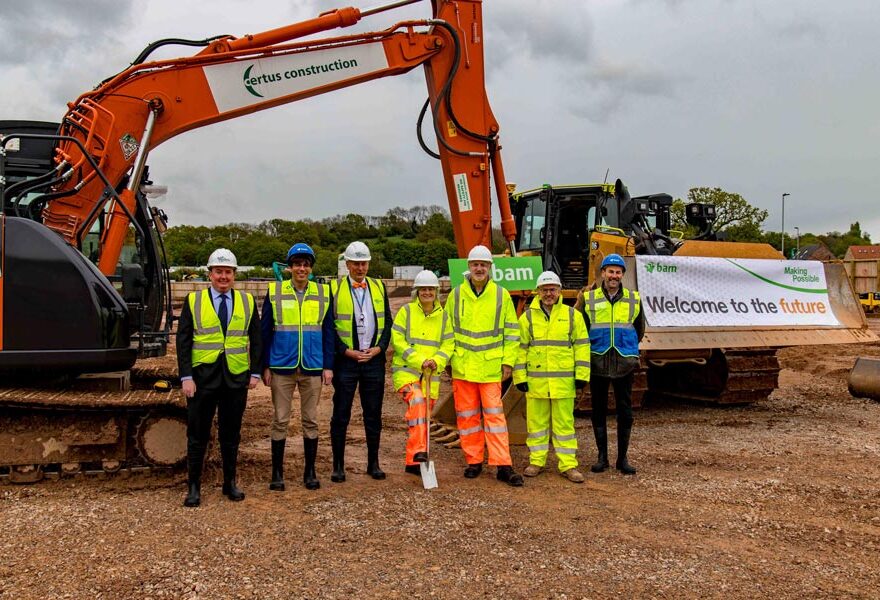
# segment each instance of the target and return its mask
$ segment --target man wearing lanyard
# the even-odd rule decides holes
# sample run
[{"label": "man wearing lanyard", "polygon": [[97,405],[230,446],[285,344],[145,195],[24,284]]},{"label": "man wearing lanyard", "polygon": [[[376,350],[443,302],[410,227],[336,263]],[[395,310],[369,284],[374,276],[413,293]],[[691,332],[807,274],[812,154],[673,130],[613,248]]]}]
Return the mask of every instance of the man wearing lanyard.
[{"label": "man wearing lanyard", "polygon": [[367,473],[374,479],[385,479],[385,473],[379,468],[379,447],[382,423],[381,416],[385,382],[386,351],[390,341],[392,320],[385,286],[381,281],[367,277],[371,256],[368,247],[362,242],[354,241],[346,248],[344,256],[350,276],[331,282],[336,340],[336,357],[333,376],[333,410],[330,427],[333,461],[332,482],[345,482],[344,457],[347,431],[355,392],[359,389],[367,446]]},{"label": "man wearing lanyard", "polygon": [[176,340],[179,372],[183,391],[187,399],[188,423],[187,429],[188,491],[184,504],[187,508],[199,506],[202,468],[215,411],[218,415],[218,433],[223,472],[223,494],[233,501],[241,501],[246,496],[236,484],[236,468],[241,426],[248,390],[255,388],[260,378],[258,366],[261,353],[261,341],[259,321],[252,295],[233,290],[237,260],[231,251],[221,248],[211,254],[207,263],[211,287],[189,294],[181,312]]}]

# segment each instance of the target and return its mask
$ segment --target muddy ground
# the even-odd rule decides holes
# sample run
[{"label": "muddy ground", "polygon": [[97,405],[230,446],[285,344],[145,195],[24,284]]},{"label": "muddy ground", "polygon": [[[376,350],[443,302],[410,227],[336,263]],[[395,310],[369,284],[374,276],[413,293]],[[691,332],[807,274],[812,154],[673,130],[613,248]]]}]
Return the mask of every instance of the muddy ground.
[{"label": "muddy ground", "polygon": [[[288,492],[268,491],[271,402],[266,387],[252,393],[245,419],[239,476],[248,499],[236,504],[221,497],[219,468],[209,468],[201,509],[184,509],[184,475],[102,480],[84,478],[24,486],[0,485],[0,598],[437,598],[762,597],[877,598],[880,590],[880,403],[851,398],[844,382],[856,355],[880,356],[880,345],[867,347],[807,347],[781,351],[780,388],[767,400],[751,406],[722,408],[654,402],[637,412],[630,459],[640,469],[636,477],[591,473],[583,486],[570,483],[550,471],[515,489],[496,482],[490,468],[477,481],[461,478],[464,462],[459,450],[439,449],[434,454],[441,488],[425,492],[418,478],[403,473],[403,404],[390,392],[386,395],[382,462],[389,479],[376,482],[366,476],[362,423],[357,417],[349,431],[348,482],[330,483],[329,390],[325,390],[319,466],[322,489],[310,493],[300,485],[302,454],[298,425],[293,425],[287,456]],[[581,462],[589,464],[595,454],[588,420],[577,419]],[[524,447],[516,447],[513,454],[518,469],[528,464]]]}]

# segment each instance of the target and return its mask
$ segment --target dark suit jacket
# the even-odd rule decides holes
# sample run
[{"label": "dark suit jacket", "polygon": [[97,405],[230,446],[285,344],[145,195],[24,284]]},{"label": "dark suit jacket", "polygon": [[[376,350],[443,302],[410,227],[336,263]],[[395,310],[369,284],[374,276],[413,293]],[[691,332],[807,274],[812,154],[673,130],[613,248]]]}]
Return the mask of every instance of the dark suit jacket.
[{"label": "dark suit jacket", "polygon": [[[198,388],[206,390],[216,389],[224,385],[229,388],[246,388],[253,373],[258,373],[262,348],[260,330],[260,320],[255,303],[254,313],[251,317],[248,328],[249,348],[249,369],[243,373],[236,375],[229,372],[225,358],[222,354],[218,360],[210,364],[205,364],[193,367],[192,360],[193,334],[194,330],[192,313],[189,306],[189,301],[187,296],[178,323],[176,342],[179,374],[180,377],[192,376]],[[233,294],[233,303],[236,296]]]},{"label": "dark suit jacket", "polygon": [[[378,346],[381,351],[377,356],[373,358],[370,362],[377,361],[385,363],[386,359],[386,352],[390,342],[391,336],[391,328],[393,323],[387,289],[382,281],[378,280],[382,286],[385,304],[384,327],[382,331],[378,330],[378,321],[377,314],[373,316],[374,327],[376,327],[371,346]],[[335,336],[336,355],[344,362],[356,363],[345,356],[345,352],[348,347],[334,330]],[[348,277],[343,278],[343,285],[349,285],[349,293],[353,293],[350,288],[350,283]],[[356,331],[353,331],[353,340],[356,344],[357,336]]]}]

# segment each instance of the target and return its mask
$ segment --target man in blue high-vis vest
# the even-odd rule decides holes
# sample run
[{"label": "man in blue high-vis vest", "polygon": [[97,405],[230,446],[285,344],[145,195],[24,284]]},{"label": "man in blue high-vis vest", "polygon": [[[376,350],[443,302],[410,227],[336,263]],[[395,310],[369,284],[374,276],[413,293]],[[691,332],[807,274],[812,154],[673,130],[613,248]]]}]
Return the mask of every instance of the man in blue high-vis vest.
[{"label": "man in blue high-vis vest", "polygon": [[591,471],[596,473],[604,471],[609,467],[607,428],[606,422],[609,386],[613,386],[616,401],[618,450],[616,467],[622,474],[633,475],[637,470],[628,463],[627,456],[633,422],[633,415],[631,398],[634,372],[639,366],[639,343],[644,334],[644,320],[638,291],[623,288],[622,281],[626,267],[624,260],[619,254],[609,254],[601,264],[601,286],[584,293],[578,298],[577,306],[583,309],[584,318],[589,332],[591,349],[591,370],[590,387],[592,403],[592,424],[598,451],[598,461],[591,466]]}]

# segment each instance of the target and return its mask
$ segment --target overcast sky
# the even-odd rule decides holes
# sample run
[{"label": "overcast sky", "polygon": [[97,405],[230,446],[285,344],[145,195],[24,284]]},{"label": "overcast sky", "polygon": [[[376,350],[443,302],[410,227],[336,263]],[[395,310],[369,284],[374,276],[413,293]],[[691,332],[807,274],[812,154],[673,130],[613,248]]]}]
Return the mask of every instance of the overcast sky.
[{"label": "overcast sky", "polygon": [[[691,186],[722,187],[771,212],[764,229],[779,230],[782,193],[788,193],[785,222],[788,233],[845,230],[856,220],[880,243],[880,117],[880,53],[877,42],[880,8],[876,0],[594,0],[485,0],[484,9],[487,85],[493,110],[500,123],[506,176],[522,190],[547,183],[580,183],[622,178],[634,194],[665,192],[683,198]],[[394,206],[447,203],[438,163],[421,152],[414,135],[416,117],[427,93],[421,69],[380,80],[185,133],[154,150],[149,159],[154,180],[169,187],[169,194],[158,202],[175,224],[255,223],[268,218],[321,218],[350,211],[375,216]],[[60,120],[66,103],[126,66],[150,41],[170,37],[200,39],[219,34],[242,36],[298,21],[344,4],[323,0],[262,1],[118,0],[0,1],[1,119]],[[363,19],[352,31],[383,30],[400,19],[430,17],[429,1]],[[196,49],[179,46],[156,57],[191,56]],[[358,8],[379,5],[383,0],[370,0]]]}]

